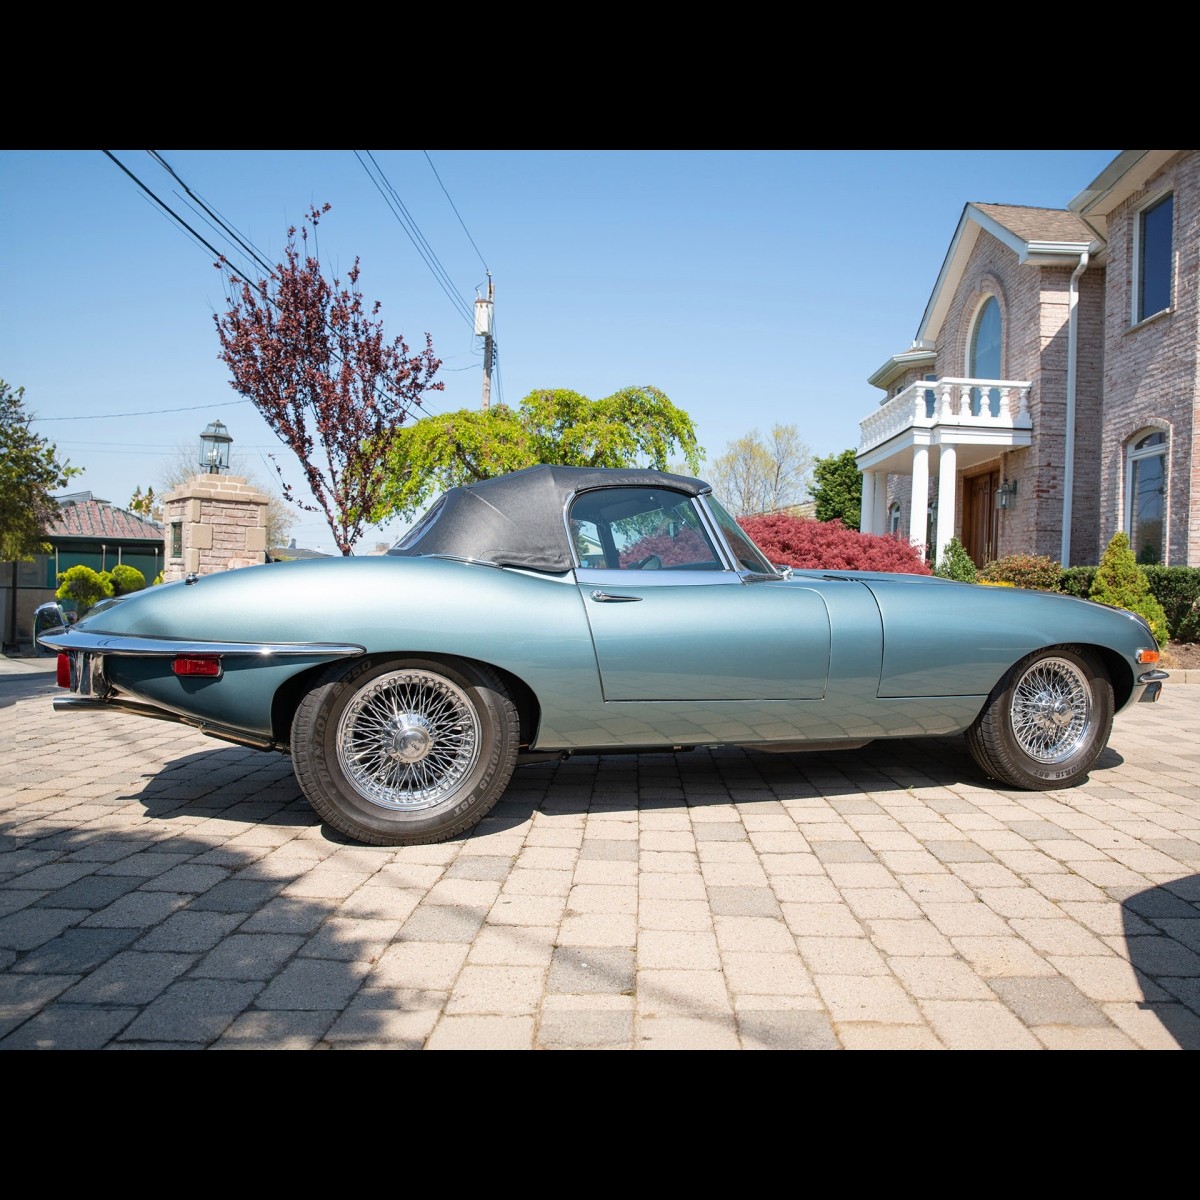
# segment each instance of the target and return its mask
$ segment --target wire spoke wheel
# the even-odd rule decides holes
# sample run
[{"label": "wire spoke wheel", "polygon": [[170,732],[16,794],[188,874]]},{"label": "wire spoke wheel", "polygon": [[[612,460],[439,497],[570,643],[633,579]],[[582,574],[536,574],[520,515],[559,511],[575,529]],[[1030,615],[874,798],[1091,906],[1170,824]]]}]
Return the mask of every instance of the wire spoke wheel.
[{"label": "wire spoke wheel", "polygon": [[1088,737],[1092,718],[1091,692],[1083,672],[1073,663],[1063,658],[1053,657],[1040,660],[1020,678],[1015,685],[1011,708],[1011,719],[1014,736],[1021,749],[1035,761],[1050,764],[1062,762],[1071,757]]},{"label": "wire spoke wheel", "polygon": [[516,763],[521,738],[517,707],[497,673],[480,663],[394,656],[361,659],[329,666],[299,703],[292,724],[290,745],[296,777],[309,803],[329,825],[359,841],[379,845],[417,845],[443,841],[473,828],[503,794]]},{"label": "wire spoke wheel", "polygon": [[399,670],[381,676],[359,692],[341,715],[336,736],[338,761],[349,783],[367,800],[387,810],[416,811],[437,805],[454,793],[478,761],[481,731],[477,714],[463,690],[447,679],[422,670]]},{"label": "wire spoke wheel", "polygon": [[1033,652],[1007,671],[992,691],[977,718],[966,732],[967,745],[976,761],[989,777],[1018,788],[1045,790],[1072,786],[1082,780],[1105,748],[1110,735],[1115,707],[1113,684],[1100,657],[1088,647],[1066,645]]}]

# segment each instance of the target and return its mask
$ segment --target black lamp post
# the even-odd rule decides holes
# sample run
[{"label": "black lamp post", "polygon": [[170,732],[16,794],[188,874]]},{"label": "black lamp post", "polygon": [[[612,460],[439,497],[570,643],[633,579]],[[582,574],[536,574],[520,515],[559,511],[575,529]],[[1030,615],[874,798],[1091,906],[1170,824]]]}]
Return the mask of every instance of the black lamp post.
[{"label": "black lamp post", "polygon": [[229,434],[227,428],[219,419],[210,423],[200,435],[201,447],[199,465],[211,474],[218,474],[229,468],[232,438]]}]

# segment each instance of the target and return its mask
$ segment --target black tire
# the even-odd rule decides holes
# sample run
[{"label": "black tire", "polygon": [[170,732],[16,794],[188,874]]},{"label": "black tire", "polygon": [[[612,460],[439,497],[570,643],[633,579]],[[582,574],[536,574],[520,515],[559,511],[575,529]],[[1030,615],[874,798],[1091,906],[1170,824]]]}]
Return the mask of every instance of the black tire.
[{"label": "black tire", "polygon": [[1012,667],[997,684],[976,721],[965,733],[972,756],[987,775],[1003,783],[1026,790],[1047,790],[1071,787],[1083,779],[1109,741],[1114,713],[1114,696],[1110,680],[1093,653],[1080,647],[1060,647],[1032,653]]},{"label": "black tire", "polygon": [[358,841],[376,845],[414,845],[441,842],[469,830],[492,808],[507,786],[516,762],[520,728],[515,706],[494,672],[474,664],[406,658],[357,660],[331,667],[299,704],[292,724],[291,751],[296,777],[309,804],[332,827]]}]

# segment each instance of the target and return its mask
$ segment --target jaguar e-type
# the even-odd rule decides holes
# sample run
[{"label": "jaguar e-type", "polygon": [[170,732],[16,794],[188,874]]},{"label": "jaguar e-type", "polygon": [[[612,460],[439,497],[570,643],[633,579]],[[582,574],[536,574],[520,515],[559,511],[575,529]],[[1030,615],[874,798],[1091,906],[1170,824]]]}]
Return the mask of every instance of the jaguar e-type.
[{"label": "jaguar e-type", "polygon": [[520,764],[565,756],[656,752],[725,745],[791,753],[860,747],[876,740],[961,734],[983,774],[1005,787],[1046,790],[1083,781],[1107,744],[1116,712],[1158,697],[1164,679],[1152,630],[1134,613],[1063,595],[963,583],[926,575],[785,568],[771,563],[701,480],[653,470],[537,467],[447,491],[385,555],[267,563],[157,585],[98,607],[73,626],[41,634],[40,644],[59,653],[57,710],[116,710],[185,723],[218,739],[290,754],[300,789],[321,819],[351,839],[380,846],[438,842],[470,831],[496,803]]}]

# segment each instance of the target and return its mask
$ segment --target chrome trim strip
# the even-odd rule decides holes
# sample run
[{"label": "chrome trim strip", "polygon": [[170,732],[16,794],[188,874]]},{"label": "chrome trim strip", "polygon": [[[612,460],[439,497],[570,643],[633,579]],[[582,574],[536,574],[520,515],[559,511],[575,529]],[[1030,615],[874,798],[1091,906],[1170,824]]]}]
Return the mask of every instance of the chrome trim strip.
[{"label": "chrome trim strip", "polygon": [[81,652],[93,654],[119,654],[135,656],[172,657],[181,655],[208,656],[351,656],[365,653],[365,647],[357,644],[331,642],[285,643],[212,642],[107,635],[90,633],[72,629],[59,635],[44,635],[38,638],[40,644],[61,652]]}]

